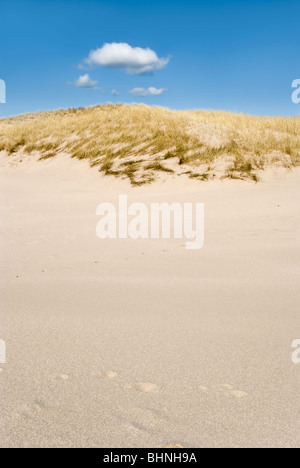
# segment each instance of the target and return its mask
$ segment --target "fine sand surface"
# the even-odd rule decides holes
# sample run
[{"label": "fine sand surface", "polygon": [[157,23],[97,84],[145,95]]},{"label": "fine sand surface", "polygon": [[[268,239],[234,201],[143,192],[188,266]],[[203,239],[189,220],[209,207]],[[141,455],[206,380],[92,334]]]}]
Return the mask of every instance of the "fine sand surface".
[{"label": "fine sand surface", "polygon": [[[158,447],[177,444],[186,447],[300,447],[299,389],[300,367],[292,363],[292,341],[300,337],[300,203],[300,171],[271,178],[260,184],[237,181],[200,183],[182,178],[141,188],[130,188],[127,183],[99,175],[85,163],[62,157],[42,162],[10,164],[2,156],[0,169],[1,317],[0,339],[7,341],[7,363],[0,365],[1,409],[1,447]],[[147,203],[158,201],[204,202],[206,211],[206,237],[204,249],[197,251],[186,251],[181,240],[101,240],[96,237],[96,207],[100,202],[117,201],[119,193],[129,195],[129,202],[140,201]]]}]

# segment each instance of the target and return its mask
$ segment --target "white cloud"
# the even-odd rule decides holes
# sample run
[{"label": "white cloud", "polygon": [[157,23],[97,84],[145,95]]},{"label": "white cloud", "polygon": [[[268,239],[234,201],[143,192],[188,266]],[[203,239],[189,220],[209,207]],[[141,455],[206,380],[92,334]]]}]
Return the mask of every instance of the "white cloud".
[{"label": "white cloud", "polygon": [[86,74],[81,76],[73,83],[76,87],[85,88],[93,88],[95,89],[98,82],[96,81],[91,80],[89,74]]},{"label": "white cloud", "polygon": [[141,97],[150,96],[157,96],[161,95],[168,90],[164,89],[158,89],[154,87],[149,87],[148,89],[142,88],[135,88],[129,92],[131,94],[135,96],[143,96]]},{"label": "white cloud", "polygon": [[132,47],[126,43],[106,43],[100,48],[91,51],[88,58],[83,61],[90,66],[94,65],[112,68],[125,68],[127,73],[132,74],[149,74],[156,70],[162,69],[164,67],[169,63],[170,58],[159,58],[155,52],[149,48]]},{"label": "white cloud", "polygon": [[113,96],[118,96],[121,94],[115,89],[114,88],[111,92]]}]

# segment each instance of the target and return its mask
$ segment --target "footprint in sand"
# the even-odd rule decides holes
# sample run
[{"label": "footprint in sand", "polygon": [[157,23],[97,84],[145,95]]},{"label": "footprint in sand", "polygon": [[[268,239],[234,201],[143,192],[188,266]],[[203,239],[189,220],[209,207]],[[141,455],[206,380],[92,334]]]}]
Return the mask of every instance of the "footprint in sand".
[{"label": "footprint in sand", "polygon": [[67,381],[70,377],[70,375],[66,374],[60,374],[52,376],[52,380],[61,381]]},{"label": "footprint in sand", "polygon": [[134,436],[140,438],[146,431],[147,433],[147,428],[144,427],[144,426],[134,423],[129,423],[124,425],[123,426],[124,430]]},{"label": "footprint in sand", "polygon": [[204,393],[209,393],[209,389],[207,387],[203,386],[198,386],[199,391],[200,390]]},{"label": "footprint in sand", "polygon": [[148,382],[138,382],[140,383],[136,383],[132,388],[140,392],[147,393],[156,393],[159,391],[159,387],[156,384]]},{"label": "footprint in sand", "polygon": [[145,408],[144,405],[132,408],[128,411],[127,416],[123,413],[123,418],[128,419],[127,423],[123,425],[124,429],[129,432],[133,435],[140,438],[143,434],[148,433],[146,434],[154,433],[165,424],[166,420],[168,419],[165,414],[151,408]]},{"label": "footprint in sand", "polygon": [[222,385],[222,386],[226,394],[229,395],[233,396],[238,399],[241,399],[246,397],[249,396],[246,392],[239,390],[236,389],[232,386],[228,384],[227,384]]},{"label": "footprint in sand", "polygon": [[[241,399],[246,397],[249,396],[246,392],[239,390],[228,384],[223,384],[221,387],[222,394],[224,394],[228,396],[232,396],[238,399]],[[219,391],[217,388],[213,389],[209,389],[208,387],[204,386],[199,386],[196,388],[202,392],[202,393],[207,394],[214,394],[215,392],[219,393]]]},{"label": "footprint in sand", "polygon": [[110,379],[108,380],[114,379],[118,377],[118,373],[110,370],[107,371],[93,372],[90,374],[94,377],[101,377],[103,379]]},{"label": "footprint in sand", "polygon": [[17,416],[22,416],[27,418],[31,418],[35,417],[44,410],[46,409],[46,405],[43,401],[39,400],[35,400],[26,404],[17,412]]},{"label": "footprint in sand", "polygon": [[165,423],[167,419],[165,415],[159,411],[150,408],[146,408],[143,404],[143,406],[139,406],[132,408],[128,413],[129,425],[132,429],[133,426],[136,429],[141,429],[148,432],[152,432],[156,427],[156,429]]}]

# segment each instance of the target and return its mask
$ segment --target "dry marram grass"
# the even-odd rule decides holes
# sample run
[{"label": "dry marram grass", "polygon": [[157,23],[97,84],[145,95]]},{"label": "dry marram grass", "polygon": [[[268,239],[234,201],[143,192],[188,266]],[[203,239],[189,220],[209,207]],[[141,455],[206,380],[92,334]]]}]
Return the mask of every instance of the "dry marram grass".
[{"label": "dry marram grass", "polygon": [[172,111],[157,107],[150,107],[143,105],[105,105],[91,108],[83,108],[31,114],[0,120],[0,149],[11,155],[18,152],[35,155],[39,155],[41,159],[50,158],[60,153],[68,153],[71,157],[89,160],[91,166],[97,166],[101,172],[118,177],[128,177],[133,185],[140,185],[154,181],[159,173],[178,175],[185,174],[194,179],[205,180],[215,177],[225,177],[257,180],[259,171],[274,164],[290,168],[300,164],[300,118],[272,117],[259,117],[224,112],[192,111]]}]

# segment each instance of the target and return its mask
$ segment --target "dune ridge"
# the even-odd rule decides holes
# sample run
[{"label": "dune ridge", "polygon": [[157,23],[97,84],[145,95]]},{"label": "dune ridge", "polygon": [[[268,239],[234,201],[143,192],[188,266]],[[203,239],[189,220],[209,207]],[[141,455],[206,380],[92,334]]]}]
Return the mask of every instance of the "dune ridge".
[{"label": "dune ridge", "polygon": [[84,160],[104,174],[128,180],[135,186],[152,183],[162,176],[169,177],[184,176],[201,181],[217,178],[246,179],[258,181],[263,170],[272,167],[292,168],[300,164],[300,117],[262,117],[213,111],[173,111],[158,107],[149,107],[145,105],[102,105],[97,107],[63,110],[31,114],[0,120],[0,151],[5,151],[12,156],[20,153],[41,159],[49,159],[61,154],[67,154],[73,158]]}]

